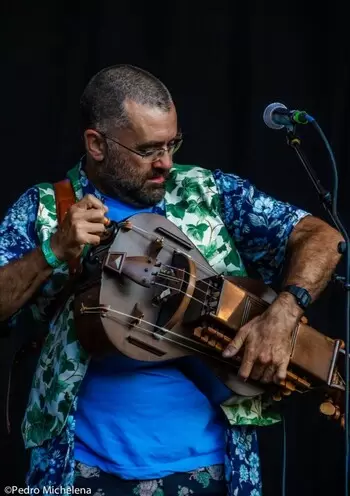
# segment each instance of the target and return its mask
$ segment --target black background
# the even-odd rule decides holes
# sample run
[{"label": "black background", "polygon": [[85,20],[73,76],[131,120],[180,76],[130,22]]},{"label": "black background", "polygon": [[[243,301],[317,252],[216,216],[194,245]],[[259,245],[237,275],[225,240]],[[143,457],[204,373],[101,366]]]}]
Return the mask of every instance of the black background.
[{"label": "black background", "polygon": [[[0,45],[2,49],[0,86],[1,104],[1,178],[0,215],[28,187],[37,182],[61,179],[67,169],[76,163],[83,150],[78,128],[78,99],[89,78],[102,67],[116,63],[130,63],[147,69],[163,80],[173,94],[185,140],[176,161],[235,173],[248,178],[261,189],[276,197],[293,203],[327,220],[313,187],[292,149],[287,146],[284,131],[272,131],[263,124],[262,115],[265,105],[275,101],[283,102],[290,108],[304,109],[314,116],[326,134],[336,155],[340,181],[338,209],[348,225],[349,144],[349,40],[347,18],[341,2],[334,1],[323,8],[317,2],[226,2],[218,0],[206,8],[202,2],[127,2],[111,1],[85,2],[73,1],[28,2],[22,1],[2,3]],[[343,487],[343,435],[338,426],[319,417],[317,397],[295,397],[289,400],[286,412],[287,444],[287,495],[341,495]],[[15,393],[12,400],[13,432],[11,436],[5,434],[5,415],[1,416],[1,485],[21,484],[25,462],[19,430],[33,363],[28,361],[15,374]],[[331,336],[344,338],[344,296],[341,289],[331,284],[310,312],[311,323]],[[282,452],[282,430],[280,426],[265,430],[261,435],[265,495],[280,495]],[[304,148],[325,187],[332,188],[331,168],[323,144],[312,128],[304,126],[300,131]],[[9,360],[20,339],[13,337],[1,341],[1,366],[0,401],[4,405]]]}]

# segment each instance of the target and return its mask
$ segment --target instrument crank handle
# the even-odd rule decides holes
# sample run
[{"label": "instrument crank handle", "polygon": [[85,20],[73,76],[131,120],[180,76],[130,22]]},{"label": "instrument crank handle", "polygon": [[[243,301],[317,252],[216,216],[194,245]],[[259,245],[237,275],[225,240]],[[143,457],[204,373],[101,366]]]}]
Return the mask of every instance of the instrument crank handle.
[{"label": "instrument crank handle", "polygon": [[103,235],[101,237],[101,244],[104,244],[110,240],[114,235],[118,227],[118,225],[115,221],[111,221],[110,219],[105,217],[105,219],[104,223],[106,227],[105,226],[105,231]]}]

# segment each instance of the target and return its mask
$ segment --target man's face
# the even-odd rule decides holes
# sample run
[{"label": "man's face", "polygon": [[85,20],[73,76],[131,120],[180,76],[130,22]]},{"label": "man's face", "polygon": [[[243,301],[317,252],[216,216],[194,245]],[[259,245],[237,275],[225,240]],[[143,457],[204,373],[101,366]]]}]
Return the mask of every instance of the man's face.
[{"label": "man's face", "polygon": [[[106,142],[109,148],[104,161],[98,169],[98,178],[103,191],[113,197],[117,197],[121,200],[139,206],[148,206],[156,204],[163,198],[165,191],[165,182],[172,166],[172,156],[167,151],[155,159],[157,150],[172,145],[178,136],[176,109],[172,107],[170,111],[166,112],[156,107],[148,107],[129,100],[125,105],[131,124],[130,128],[115,131],[109,130],[106,134]],[[147,157],[139,156],[131,150],[141,153],[146,152],[151,156]],[[111,140],[116,140],[119,144]],[[122,145],[130,149],[126,149]]]}]

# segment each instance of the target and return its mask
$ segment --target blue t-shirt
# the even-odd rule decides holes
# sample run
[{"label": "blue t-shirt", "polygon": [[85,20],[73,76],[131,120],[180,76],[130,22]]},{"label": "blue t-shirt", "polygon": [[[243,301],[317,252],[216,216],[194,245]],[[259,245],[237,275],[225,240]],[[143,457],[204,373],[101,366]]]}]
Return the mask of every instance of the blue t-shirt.
[{"label": "blue t-shirt", "polygon": [[[75,459],[126,479],[151,479],[163,477],[175,472],[183,472],[210,465],[224,462],[224,447],[225,421],[219,405],[224,400],[230,396],[230,392],[210,371],[198,358],[186,358],[161,364],[137,361],[118,354],[101,360],[93,360],[89,367],[80,389],[76,417],[76,430]],[[141,211],[120,202],[107,198],[105,202],[109,209],[107,216],[116,222]],[[204,390],[200,391],[189,377],[197,377],[201,379]]]}]

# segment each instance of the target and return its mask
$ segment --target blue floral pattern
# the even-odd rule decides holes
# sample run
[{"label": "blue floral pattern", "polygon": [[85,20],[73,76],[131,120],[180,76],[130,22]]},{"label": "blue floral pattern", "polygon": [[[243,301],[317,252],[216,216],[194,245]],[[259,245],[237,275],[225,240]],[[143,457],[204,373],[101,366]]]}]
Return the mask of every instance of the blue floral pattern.
[{"label": "blue floral pattern", "polygon": [[258,189],[247,180],[233,174],[224,173],[216,169],[213,174],[221,197],[222,207],[222,215],[224,222],[236,245],[246,266],[251,266],[259,272],[265,283],[270,284],[281,272],[285,256],[287,243],[292,230],[299,221],[309,214],[305,211],[290,204],[274,199]]},{"label": "blue floral pattern", "polygon": [[[226,174],[218,170],[213,174],[220,196],[223,221],[232,237],[245,263],[252,264],[261,274],[265,282],[269,283],[280,273],[283,263],[288,239],[295,225],[308,213],[293,206],[276,200],[259,191],[249,181],[244,180],[233,174]],[[64,428],[59,435],[32,449],[31,454],[31,466],[27,478],[27,483],[30,487],[39,488],[50,485],[67,487],[74,485],[74,414],[77,407],[74,403]],[[258,450],[257,434],[254,427],[232,427],[227,430],[225,473],[229,496],[261,496],[262,488]],[[37,246],[36,221],[39,204],[39,196],[37,188],[29,188],[8,211],[0,227],[0,266],[21,257]],[[81,184],[84,194],[95,191],[83,174]],[[159,214],[164,214],[164,201],[153,210]]]},{"label": "blue floral pattern", "polygon": [[37,245],[37,237],[35,227],[35,223],[39,200],[38,189],[34,187],[27,190],[13,205],[7,212],[0,226],[0,267],[13,260],[15,260],[34,249]]}]

